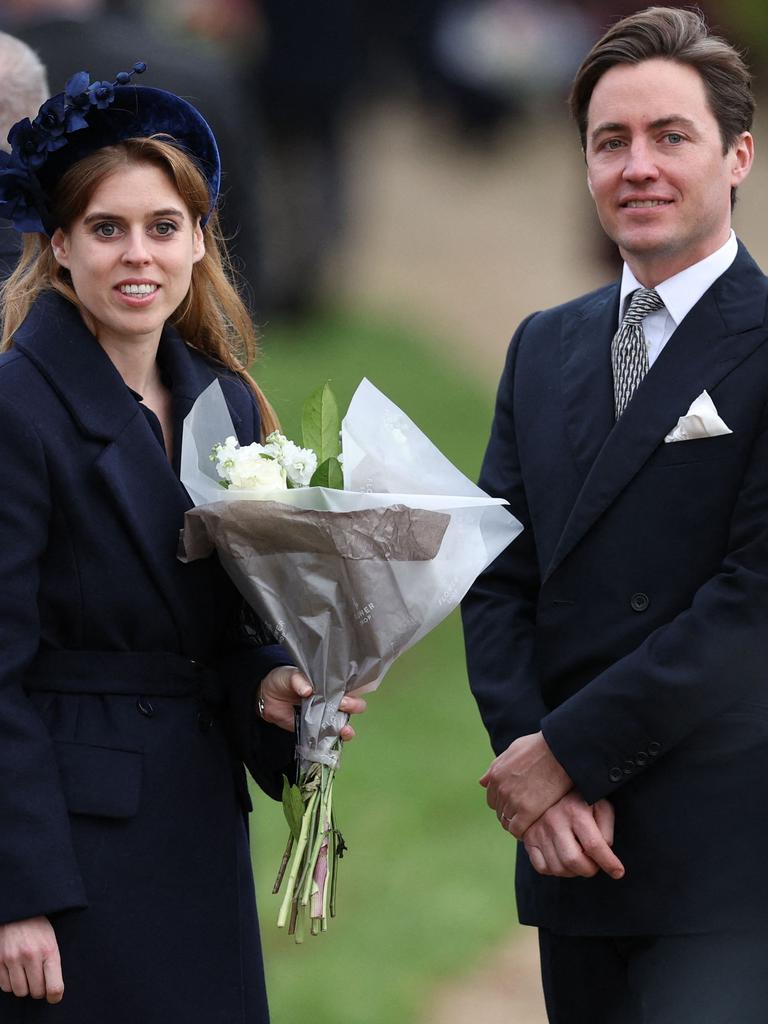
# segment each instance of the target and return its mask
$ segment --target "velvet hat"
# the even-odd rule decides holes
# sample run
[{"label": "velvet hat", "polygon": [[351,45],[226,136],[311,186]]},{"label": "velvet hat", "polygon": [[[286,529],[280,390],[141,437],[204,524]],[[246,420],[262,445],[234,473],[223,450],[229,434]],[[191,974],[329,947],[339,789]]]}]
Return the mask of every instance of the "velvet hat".
[{"label": "velvet hat", "polygon": [[129,72],[119,72],[114,82],[90,82],[88,72],[80,71],[70,78],[63,92],[46,101],[34,119],[25,118],[12,127],[8,136],[11,153],[0,152],[0,216],[10,220],[19,231],[52,234],[57,226],[48,199],[63,174],[79,160],[102,148],[130,138],[160,137],[183,150],[192,158],[207,182],[210,203],[203,225],[215,206],[220,184],[220,159],[214,136],[204,117],[188,102],[175,94],[159,89],[131,84],[132,75],[144,73],[147,65],[138,61]]}]

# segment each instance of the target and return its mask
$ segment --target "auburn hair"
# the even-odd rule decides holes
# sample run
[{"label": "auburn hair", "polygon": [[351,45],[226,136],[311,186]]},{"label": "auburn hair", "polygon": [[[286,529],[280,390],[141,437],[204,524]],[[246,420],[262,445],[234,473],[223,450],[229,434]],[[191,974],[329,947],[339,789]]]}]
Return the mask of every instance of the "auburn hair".
[{"label": "auburn hair", "polygon": [[[260,413],[262,438],[278,427],[277,417],[262,391],[246,371],[256,356],[257,338],[251,318],[233,283],[234,276],[215,210],[202,228],[205,247],[203,258],[193,264],[190,286],[184,299],[169,319],[187,344],[241,377],[255,394]],[[132,164],[147,164],[160,168],[188,208],[193,222],[205,220],[210,204],[206,181],[191,158],[174,144],[161,136],[125,140],[98,150],[79,161],[64,173],[50,197],[55,222],[66,232],[84,212],[93,194],[104,179]],[[46,289],[53,289],[77,307],[83,315],[87,313],[75,292],[68,271],[57,263],[49,238],[42,234],[25,234],[23,251],[19,263],[3,287],[3,319],[0,351],[12,347],[14,333],[23,322],[37,296]]]}]

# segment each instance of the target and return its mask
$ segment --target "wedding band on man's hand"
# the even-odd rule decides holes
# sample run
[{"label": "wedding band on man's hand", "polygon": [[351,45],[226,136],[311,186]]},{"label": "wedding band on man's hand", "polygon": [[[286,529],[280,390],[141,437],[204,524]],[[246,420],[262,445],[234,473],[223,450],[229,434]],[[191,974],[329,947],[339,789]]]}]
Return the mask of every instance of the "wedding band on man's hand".
[{"label": "wedding band on man's hand", "polygon": [[506,816],[503,812],[501,812],[500,817],[500,821],[503,826],[504,826],[505,822],[508,822],[512,820]]},{"label": "wedding band on man's hand", "polygon": [[260,689],[257,695],[257,701],[256,699],[258,715],[261,719],[265,719],[265,704],[261,689]]}]

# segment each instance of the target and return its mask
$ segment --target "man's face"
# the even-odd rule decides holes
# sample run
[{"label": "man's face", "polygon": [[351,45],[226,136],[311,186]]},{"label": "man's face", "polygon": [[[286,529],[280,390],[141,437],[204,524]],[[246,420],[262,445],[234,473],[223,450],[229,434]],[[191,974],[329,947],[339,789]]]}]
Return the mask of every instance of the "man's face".
[{"label": "man's face", "polygon": [[642,284],[650,288],[710,254],[727,240],[731,223],[730,191],[745,178],[751,165],[753,149],[750,133],[743,133],[725,155],[717,122],[709,107],[703,82],[696,70],[668,59],[652,59],[636,65],[617,65],[608,70],[596,84],[588,109],[586,156],[589,186],[603,227]]}]

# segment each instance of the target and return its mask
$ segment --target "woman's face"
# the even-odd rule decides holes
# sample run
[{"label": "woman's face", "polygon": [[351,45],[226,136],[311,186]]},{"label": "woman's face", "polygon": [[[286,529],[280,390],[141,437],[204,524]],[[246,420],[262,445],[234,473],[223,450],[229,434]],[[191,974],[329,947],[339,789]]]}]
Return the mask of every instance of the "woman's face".
[{"label": "woman's face", "polygon": [[76,294],[93,322],[89,325],[104,348],[140,341],[156,345],[165,322],[183,300],[189,288],[193,264],[204,256],[204,243],[201,229],[165,173],[152,164],[130,164],[105,178],[93,193],[84,212],[67,231],[57,229],[52,238],[53,251],[58,263],[69,270]]}]

